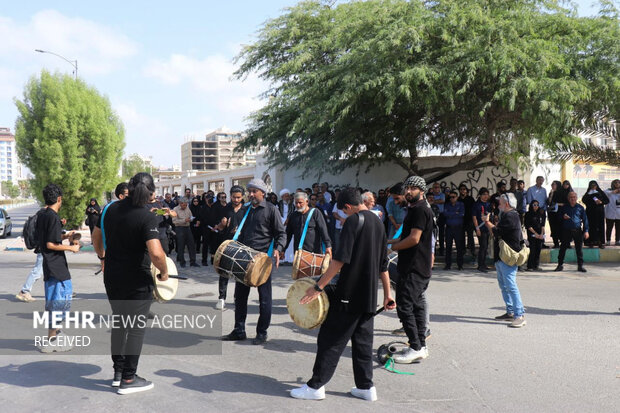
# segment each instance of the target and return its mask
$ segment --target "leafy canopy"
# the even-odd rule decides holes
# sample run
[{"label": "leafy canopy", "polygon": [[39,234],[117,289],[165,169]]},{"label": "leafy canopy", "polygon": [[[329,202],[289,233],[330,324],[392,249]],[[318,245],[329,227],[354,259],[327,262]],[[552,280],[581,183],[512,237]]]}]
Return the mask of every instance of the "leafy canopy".
[{"label": "leafy canopy", "polygon": [[92,197],[99,198],[105,189],[115,186],[124,144],[124,131],[122,123],[112,109],[108,100],[87,84],[70,76],[41,71],[40,78],[33,77],[25,86],[23,100],[14,100],[19,112],[16,124],[16,136],[18,156],[35,176],[32,182],[33,193],[41,200],[43,187],[49,183],[55,183],[63,189],[64,194],[61,215],[67,219],[69,226],[76,227],[81,223],[88,200]]},{"label": "leafy canopy", "polygon": [[[528,154],[530,142],[533,138],[549,149],[558,141],[568,140],[576,118],[585,118],[604,107],[617,112],[619,84],[618,21],[612,4],[605,2],[605,14],[595,18],[583,18],[549,0],[444,0],[438,1],[372,0],[332,6],[323,2],[305,1],[289,9],[281,16],[266,22],[254,43],[244,48],[237,59],[241,63],[236,75],[240,79],[255,71],[271,85],[263,96],[268,98],[266,105],[251,116],[247,138],[242,141],[243,148],[265,147],[269,164],[285,167],[295,166],[316,174],[326,170],[333,172],[356,166],[395,162],[408,174],[419,174],[433,181],[460,170],[503,164]],[[463,153],[457,166],[420,167],[419,158],[427,150]]]}]

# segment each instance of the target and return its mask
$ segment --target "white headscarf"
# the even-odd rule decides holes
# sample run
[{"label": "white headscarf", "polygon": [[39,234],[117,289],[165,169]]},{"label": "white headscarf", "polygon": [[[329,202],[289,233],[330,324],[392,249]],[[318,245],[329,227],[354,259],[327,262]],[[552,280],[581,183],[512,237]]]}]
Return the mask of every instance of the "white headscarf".
[{"label": "white headscarf", "polygon": [[279,194],[281,198],[284,194],[290,194],[290,191],[287,189],[285,188],[281,190]]}]

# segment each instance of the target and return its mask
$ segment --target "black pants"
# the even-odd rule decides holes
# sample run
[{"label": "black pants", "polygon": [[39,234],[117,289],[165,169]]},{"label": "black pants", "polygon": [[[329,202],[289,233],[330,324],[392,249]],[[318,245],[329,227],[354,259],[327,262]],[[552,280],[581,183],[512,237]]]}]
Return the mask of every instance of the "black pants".
[{"label": "black pants", "polygon": [[446,267],[450,268],[452,261],[452,248],[453,240],[456,246],[457,256],[457,264],[459,268],[463,268],[463,260],[465,248],[465,234],[462,226],[450,226],[446,225],[446,252],[445,259]]},{"label": "black pants", "polygon": [[330,381],[336,369],[339,360],[347,344],[351,339],[352,347],[352,359],[354,378],[356,387],[360,389],[370,389],[373,385],[373,342],[374,320],[373,314],[361,313],[351,313],[330,308],[327,316],[319,331],[317,342],[317,353],[313,369],[313,376],[306,384],[313,389],[318,389]]},{"label": "black pants", "polygon": [[[271,321],[272,309],[272,281],[270,276],[266,282],[257,288],[259,296],[259,317],[257,325],[257,334],[266,334]],[[251,287],[249,287],[237,281],[235,287],[234,299],[235,303],[235,323],[234,330],[238,332],[245,332],[245,324],[247,316],[247,302]],[[275,266],[275,265],[272,266],[272,270]]]},{"label": "black pants", "polygon": [[611,237],[614,226],[615,224],[615,242],[619,242],[620,240],[620,219],[613,220],[611,219],[606,219],[606,224],[607,226],[606,231],[606,235],[607,241],[611,242]]},{"label": "black pants", "polygon": [[446,251],[444,250],[445,244],[445,235],[446,221],[445,217],[442,212],[438,217],[437,222],[439,233],[438,239],[439,245],[439,255],[441,255]]},{"label": "black pants", "polygon": [[481,231],[481,235],[477,237],[479,242],[478,261],[478,268],[485,268],[488,249],[489,233],[487,232]]},{"label": "black pants", "polygon": [[528,259],[527,266],[528,269],[534,269],[539,267],[540,261],[540,255],[543,243],[543,240],[533,237],[528,234],[528,237],[530,252]]},{"label": "black pants", "polygon": [[426,304],[423,295],[427,288],[430,278],[424,278],[415,274],[399,274],[398,284],[396,290],[396,295],[397,313],[409,340],[409,344],[413,349],[418,350],[425,346],[426,328]]},{"label": "black pants", "polygon": [[553,240],[554,246],[556,248],[559,246],[562,235],[562,227],[561,216],[557,212],[549,211],[548,216],[549,223],[551,230],[551,236]]},{"label": "black pants", "polygon": [[585,241],[586,245],[597,246],[605,244],[605,213],[603,208],[598,206],[593,208],[587,208],[586,213],[589,223],[589,239]]},{"label": "black pants", "polygon": [[583,267],[583,255],[582,251],[583,243],[583,233],[581,229],[563,229],[560,249],[558,257],[558,265],[563,265],[564,260],[566,251],[570,245],[571,241],[574,240],[575,248],[577,259],[578,267]]},{"label": "black pants", "polygon": [[227,289],[229,278],[227,277],[220,276],[219,279],[219,283],[218,287],[219,293],[218,299],[224,299],[225,301],[227,294]]},{"label": "black pants", "polygon": [[118,322],[119,328],[112,328],[111,335],[111,355],[115,372],[122,372],[122,379],[131,380],[136,373],[143,343],[146,327],[140,325],[142,320],[146,323],[153,297],[152,286],[146,286],[139,289],[125,290],[106,285],[106,291],[112,310],[113,316],[124,317],[135,317],[139,321],[132,326],[124,327],[122,322]]},{"label": "black pants", "polygon": [[177,226],[175,232],[176,232],[177,248],[177,261],[182,264],[185,264],[185,256],[184,258],[185,247],[187,246],[189,254],[190,262],[192,264],[196,262],[196,253],[194,241],[191,231],[189,227],[185,227]]},{"label": "black pants", "polygon": [[464,231],[467,243],[467,248],[471,253],[473,257],[476,257],[475,249],[474,234],[474,226],[472,221],[469,221],[464,223]]},{"label": "black pants", "polygon": [[193,226],[191,228],[192,235],[194,239],[196,252],[199,252],[200,250],[202,234],[202,228]]},{"label": "black pants", "polygon": [[[209,252],[211,245],[211,238],[213,234],[207,227],[206,224],[203,226],[202,233],[202,262],[203,266],[208,264],[208,260]],[[212,260],[213,262],[213,258],[212,256]]]}]

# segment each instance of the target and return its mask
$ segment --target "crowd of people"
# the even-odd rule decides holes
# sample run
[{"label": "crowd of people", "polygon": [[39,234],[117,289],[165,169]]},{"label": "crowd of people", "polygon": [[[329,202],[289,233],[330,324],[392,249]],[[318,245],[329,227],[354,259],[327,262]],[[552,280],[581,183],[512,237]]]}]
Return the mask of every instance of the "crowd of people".
[{"label": "crowd of people", "polygon": [[[463,270],[465,251],[470,251],[479,271],[486,272],[489,241],[493,240],[493,261],[506,311],[494,319],[509,322],[511,328],[525,327],[525,310],[515,278],[527,244],[530,249],[526,270],[539,271],[540,250],[545,247],[547,220],[551,228],[551,239],[559,250],[557,271],[562,270],[567,249],[573,241],[579,270],[584,272],[582,244],[602,248],[611,243],[612,226],[616,227],[615,244],[619,246],[620,180],[614,180],[609,190],[603,190],[592,180],[580,204],[569,182],[554,182],[548,195],[539,176],[535,185],[525,190],[523,181],[499,182],[493,194],[481,187],[475,200],[466,184],[453,191],[433,182],[430,191],[422,177],[414,176],[376,193],[362,188],[347,187],[331,190],[327,182],[292,192],[283,188],[278,197],[260,179],[251,180],[246,187],[233,186],[228,193],[207,191],[199,196],[187,188],[184,193],[157,197],[152,176],[142,172],[115,188],[116,201],[100,208],[96,200],[90,200],[86,212],[96,254],[102,262],[106,292],[115,314],[148,315],[153,287],[150,263],[156,266],[163,281],[168,277],[166,258],[175,248],[178,264],[186,267],[185,252],[187,248],[190,266],[201,267],[196,260],[200,250],[202,266],[210,265],[220,244],[229,239],[272,257],[272,270],[287,260],[287,251],[300,249],[317,254],[331,255],[330,266],[301,299],[300,304],[310,303],[325,291],[330,297],[330,309],[319,333],[312,377],[304,386],[291,391],[292,398],[325,399],[324,385],[330,380],[345,346],[352,340],[355,385],[351,395],[367,400],[378,399],[372,380],[372,340],[379,279],[383,286],[383,308],[396,309],[402,328],[393,332],[407,336],[408,346],[392,356],[395,363],[416,363],[428,357],[429,313],[426,295],[436,254],[445,256],[445,269],[451,269],[453,243],[456,250],[456,268]],[[74,233],[63,234],[58,212],[62,204],[62,190],[52,183],[42,190],[46,206],[37,213],[36,265],[17,298],[27,302],[35,274],[44,275],[47,311],[69,311],[73,290],[64,251],[78,252],[78,244],[63,245],[62,241]],[[127,327],[112,330],[113,385],[121,395],[151,389],[154,384],[136,374],[145,328]],[[233,330],[221,339],[227,341],[245,340],[249,286],[236,279],[234,296],[235,322]],[[253,345],[267,342],[273,304],[271,274],[259,288],[259,316]],[[63,342],[61,332],[50,327],[44,352],[71,350]],[[228,278],[220,276],[217,309],[225,308]],[[391,283],[396,288],[393,300]]]}]

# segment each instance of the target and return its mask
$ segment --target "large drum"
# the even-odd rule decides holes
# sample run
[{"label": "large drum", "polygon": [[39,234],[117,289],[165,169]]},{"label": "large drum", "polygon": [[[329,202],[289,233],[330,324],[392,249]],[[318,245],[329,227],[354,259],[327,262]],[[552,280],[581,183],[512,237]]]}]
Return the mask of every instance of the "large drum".
[{"label": "large drum", "polygon": [[[178,287],[178,279],[169,277],[166,281],[162,281],[157,277],[161,272],[151,263],[151,273],[153,277],[154,285],[153,293],[155,301],[162,302],[169,301],[175,297]],[[169,275],[177,276],[178,272],[174,261],[168,257],[166,257],[166,261]]]},{"label": "large drum", "polygon": [[325,273],[331,260],[331,256],[324,254],[315,254],[299,248],[295,253],[294,257],[292,274],[292,278],[296,280],[300,278],[320,276]]},{"label": "large drum", "polygon": [[326,318],[329,308],[329,300],[325,291],[321,292],[317,298],[308,304],[300,304],[299,302],[309,288],[315,284],[316,280],[311,278],[300,278],[289,289],[287,295],[287,306],[290,317],[297,326],[307,329],[313,329],[321,325]]},{"label": "large drum", "polygon": [[395,289],[399,277],[397,269],[398,259],[398,252],[390,251],[388,255],[388,270],[390,281],[391,286]]},{"label": "large drum", "polygon": [[217,273],[223,277],[227,277],[251,287],[257,287],[265,283],[268,279],[271,273],[272,263],[271,258],[265,253],[257,251],[234,240],[228,240],[223,242],[217,250],[214,257],[214,266]]}]

